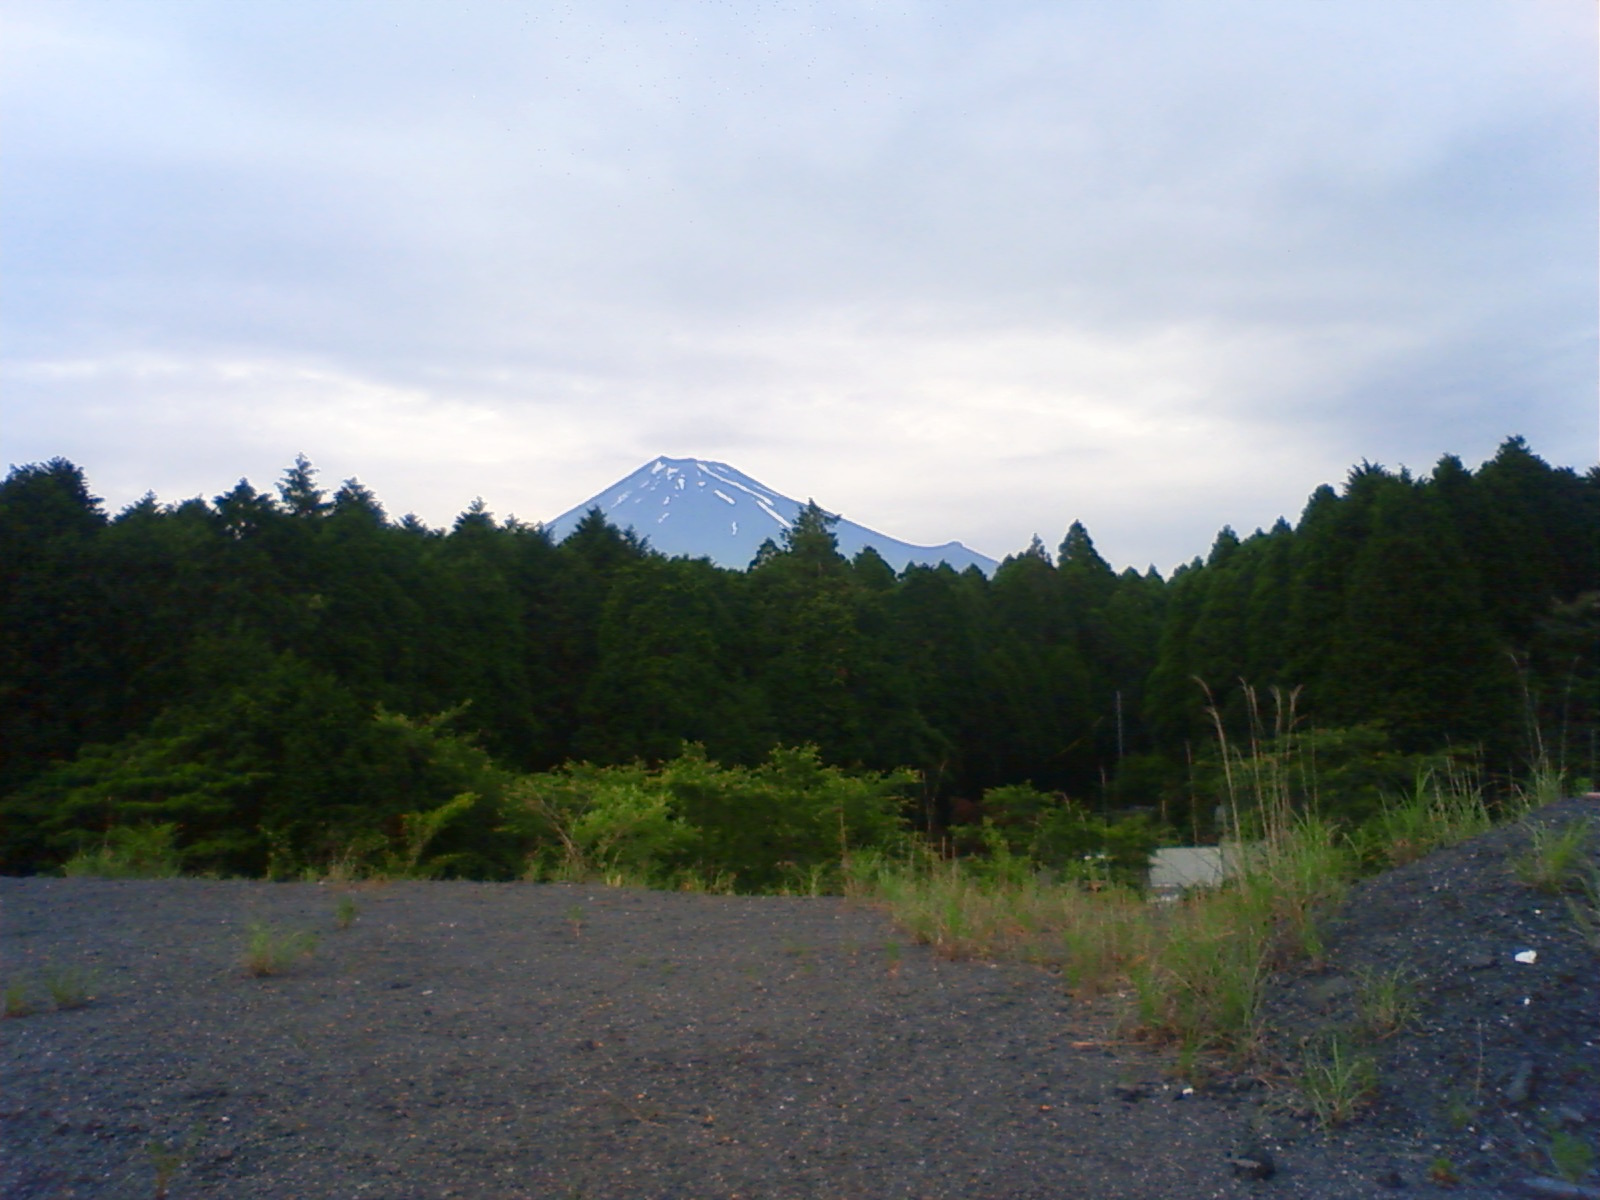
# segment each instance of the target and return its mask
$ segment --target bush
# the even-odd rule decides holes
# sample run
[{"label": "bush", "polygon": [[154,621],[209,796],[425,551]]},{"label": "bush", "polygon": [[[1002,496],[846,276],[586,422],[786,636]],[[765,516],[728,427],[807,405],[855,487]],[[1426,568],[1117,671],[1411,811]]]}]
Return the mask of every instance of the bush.
[{"label": "bush", "polygon": [[107,831],[95,846],[79,850],[62,867],[62,874],[71,877],[96,877],[110,879],[139,879],[170,878],[180,873],[180,856],[175,846],[176,825],[171,822],[153,825],[117,826]]},{"label": "bush", "polygon": [[916,779],[911,772],[851,772],[822,764],[815,748],[776,748],[757,768],[725,767],[707,759],[700,747],[692,746],[662,767],[572,765],[517,781],[507,791],[506,826],[533,845],[527,874],[535,878],[612,877],[667,886],[684,879],[734,881],[739,891],[758,892],[798,887],[807,892],[838,888],[840,868],[858,851],[891,845],[901,834],[902,794]]}]

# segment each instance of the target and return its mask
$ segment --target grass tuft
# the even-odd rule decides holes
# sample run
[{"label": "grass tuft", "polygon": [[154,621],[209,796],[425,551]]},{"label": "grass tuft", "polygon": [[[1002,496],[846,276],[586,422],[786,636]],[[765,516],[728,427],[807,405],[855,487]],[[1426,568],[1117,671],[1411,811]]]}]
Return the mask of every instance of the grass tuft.
[{"label": "grass tuft", "polygon": [[316,934],[306,931],[283,931],[264,924],[250,925],[242,963],[245,973],[253,977],[273,976],[286,973],[298,962],[314,953],[317,943]]},{"label": "grass tuft", "polygon": [[335,907],[335,925],[340,930],[347,930],[353,925],[359,914],[359,907],[352,896],[345,894],[339,897]]},{"label": "grass tuft", "polygon": [[1480,786],[1456,767],[1421,770],[1416,777],[1411,792],[1400,798],[1386,798],[1382,812],[1362,830],[1358,840],[1360,853],[1369,866],[1379,868],[1403,866],[1441,848],[1453,845],[1487,831],[1494,823]]},{"label": "grass tuft", "polygon": [[1416,1019],[1418,1012],[1414,975],[1407,967],[1401,966],[1388,971],[1366,970],[1357,973],[1356,1005],[1362,1032],[1369,1037],[1381,1040],[1399,1032]]},{"label": "grass tuft", "polygon": [[1589,865],[1588,846],[1596,825],[1591,819],[1570,821],[1561,827],[1538,825],[1532,828],[1530,849],[1513,863],[1513,869],[1519,880],[1528,886],[1552,895],[1582,890],[1585,870]]},{"label": "grass tuft", "polygon": [[92,973],[76,967],[53,967],[43,972],[42,981],[57,1010],[69,1010],[86,1006],[93,1000],[94,980]]},{"label": "grass tuft", "polygon": [[1336,1035],[1320,1045],[1307,1047],[1298,1080],[1298,1086],[1321,1126],[1329,1129],[1348,1123],[1370,1101],[1377,1091],[1378,1080],[1376,1064],[1372,1056],[1354,1052]]},{"label": "grass tuft", "polygon": [[22,979],[14,978],[7,981],[0,990],[0,1012],[6,1018],[22,1018],[33,1014],[37,1010],[31,998],[28,984]]}]

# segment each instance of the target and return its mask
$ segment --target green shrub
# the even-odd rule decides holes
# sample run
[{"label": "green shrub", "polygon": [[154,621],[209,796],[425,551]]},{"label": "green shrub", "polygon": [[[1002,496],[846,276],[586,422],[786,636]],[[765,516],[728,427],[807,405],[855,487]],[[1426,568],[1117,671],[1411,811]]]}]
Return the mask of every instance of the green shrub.
[{"label": "green shrub", "polygon": [[175,845],[176,825],[172,823],[146,825],[116,826],[108,830],[94,846],[81,849],[62,865],[62,874],[71,877],[95,877],[111,879],[145,879],[174,877],[180,873],[180,856]]},{"label": "green shrub", "polygon": [[507,791],[506,826],[533,846],[526,876],[537,879],[610,879],[657,886],[736,887],[744,892],[807,891],[842,886],[842,870],[854,854],[891,845],[902,835],[901,796],[916,778],[911,772],[851,772],[822,764],[816,748],[776,749],[757,767],[726,767],[708,760],[701,749],[694,746],[654,771],[639,765],[610,767],[576,764],[516,781]]}]

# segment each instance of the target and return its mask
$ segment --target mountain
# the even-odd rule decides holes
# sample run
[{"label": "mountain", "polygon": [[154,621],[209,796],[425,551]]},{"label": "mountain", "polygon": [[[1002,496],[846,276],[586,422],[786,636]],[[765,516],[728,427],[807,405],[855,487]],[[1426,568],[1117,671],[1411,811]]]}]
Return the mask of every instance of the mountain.
[{"label": "mountain", "polygon": [[[568,537],[588,510],[598,507],[611,523],[647,539],[652,548],[669,556],[708,557],[721,567],[746,569],[766,538],[778,543],[803,506],[723,463],[698,459],[660,457],[553,520],[546,527],[558,542]],[[944,561],[959,572],[972,565],[989,575],[999,564],[955,541],[933,547],[912,545],[841,518],[834,529],[841,553],[850,558],[870,544],[897,572],[912,562],[932,566]]]}]

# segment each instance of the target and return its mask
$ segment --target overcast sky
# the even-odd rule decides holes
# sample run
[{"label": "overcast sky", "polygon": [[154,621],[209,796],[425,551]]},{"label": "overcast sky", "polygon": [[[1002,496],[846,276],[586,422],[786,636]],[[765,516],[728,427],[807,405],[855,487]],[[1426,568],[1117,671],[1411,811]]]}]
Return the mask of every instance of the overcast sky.
[{"label": "overcast sky", "polygon": [[480,494],[496,514],[546,521],[658,454],[722,459],[776,489],[912,542],[960,541],[998,558],[1082,519],[1113,564],[1168,568],[1208,548],[1219,526],[1266,527],[1363,458],[1425,472],[1446,451],[1475,466],[1514,432],[1552,463],[1587,468],[1597,455],[1597,32],[1594,0],[1223,0],[1008,3],[328,3],[5,3],[0,18],[0,461],[74,460],[114,511],[152,489],[164,502],[225,491],[243,475],[265,488],[303,451],[331,484],[358,475],[389,508],[443,526]]}]

